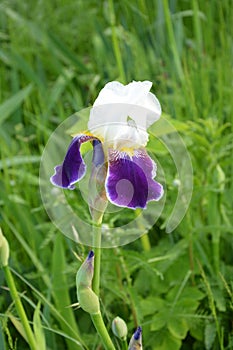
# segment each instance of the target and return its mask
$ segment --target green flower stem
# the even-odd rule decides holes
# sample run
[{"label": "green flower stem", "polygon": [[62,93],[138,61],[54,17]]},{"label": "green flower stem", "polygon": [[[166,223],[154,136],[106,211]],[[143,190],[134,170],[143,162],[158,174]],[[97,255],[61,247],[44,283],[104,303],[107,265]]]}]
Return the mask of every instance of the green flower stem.
[{"label": "green flower stem", "polygon": [[114,346],[106,328],[102,317],[101,313],[97,313],[99,314],[95,314],[91,315],[92,320],[95,327],[98,333],[101,338],[103,343],[106,350],[115,350],[115,346]]},{"label": "green flower stem", "polygon": [[123,348],[124,350],[128,350],[128,346],[126,338],[124,341],[123,339]]},{"label": "green flower stem", "polygon": [[4,266],[3,268],[5,276],[8,286],[9,287],[11,296],[15,303],[16,309],[21,321],[25,332],[27,337],[27,340],[31,350],[36,350],[38,349],[33,332],[31,328],[28,320],[23,306],[21,302],[20,297],[17,291],[12,274],[8,266]]},{"label": "green flower stem", "polygon": [[[100,280],[100,275],[101,253],[101,231],[102,217],[95,226],[94,224],[93,227],[93,249],[95,254],[94,267],[94,274],[92,284],[92,288],[98,297],[99,296]],[[104,346],[106,350],[115,350],[115,348],[109,335],[103,320],[101,313],[97,313],[99,314],[93,314],[91,315],[92,321],[98,333],[102,340]]]},{"label": "green flower stem", "polygon": [[150,242],[148,235],[149,234],[143,234],[145,235],[141,236],[140,240],[141,238],[141,241],[142,247],[145,252],[148,251],[150,251],[151,247]]},{"label": "green flower stem", "polygon": [[120,77],[120,81],[123,83],[126,83],[126,80],[124,68],[122,59],[121,52],[117,35],[116,30],[115,20],[115,16],[113,0],[110,0],[108,1],[109,5],[110,19],[112,35],[112,40],[114,52],[116,59],[118,69]]},{"label": "green flower stem", "polygon": [[[142,238],[140,238],[143,250],[146,252],[151,250],[151,246],[149,238],[148,233],[145,234],[140,237]],[[145,227],[144,227],[142,222],[139,217],[137,221],[138,228],[143,232],[145,231]],[[140,215],[140,209],[136,209],[136,215]]]},{"label": "green flower stem", "polygon": [[100,273],[101,255],[101,222],[97,224],[99,225],[93,226],[93,249],[95,254],[94,267],[94,274],[92,284],[92,288],[96,295],[99,296],[100,277]]}]

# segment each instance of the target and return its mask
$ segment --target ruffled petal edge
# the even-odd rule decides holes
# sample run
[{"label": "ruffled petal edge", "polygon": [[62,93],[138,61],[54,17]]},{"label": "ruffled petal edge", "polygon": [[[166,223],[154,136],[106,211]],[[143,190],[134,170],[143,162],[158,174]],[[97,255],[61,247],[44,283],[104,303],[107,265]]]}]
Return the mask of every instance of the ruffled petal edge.
[{"label": "ruffled petal edge", "polygon": [[120,152],[116,150],[110,149],[108,155],[109,165],[106,180],[106,193],[109,201],[118,206],[123,207],[127,207],[133,209],[140,208],[145,209],[149,201],[158,201],[163,195],[163,187],[161,184],[154,180],[156,166],[153,160],[150,158],[145,149],[134,150],[133,155],[130,155],[125,152]]}]

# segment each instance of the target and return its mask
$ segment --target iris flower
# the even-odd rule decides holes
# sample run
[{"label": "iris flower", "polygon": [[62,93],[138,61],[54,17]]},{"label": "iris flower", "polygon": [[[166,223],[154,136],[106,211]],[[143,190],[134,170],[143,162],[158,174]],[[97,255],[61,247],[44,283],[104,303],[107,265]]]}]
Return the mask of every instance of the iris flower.
[{"label": "iris flower", "polygon": [[62,164],[55,167],[55,172],[51,179],[52,184],[61,188],[73,190],[76,182],[80,181],[84,177],[86,170],[86,166],[82,157],[80,149],[82,144],[91,140],[93,147],[93,167],[99,168],[102,167],[102,172],[100,172],[98,181],[103,183],[105,195],[110,202],[121,207],[127,207],[132,209],[141,208],[146,208],[147,202],[152,201],[158,201],[163,195],[163,186],[154,180],[157,168],[155,162],[151,159],[146,150],[146,146],[149,136],[146,129],[160,118],[161,110],[160,104],[155,95],[150,92],[152,83],[148,81],[138,82],[133,81],[127,85],[114,81],[106,84],[100,92],[91,109],[88,125],[88,132],[81,133],[74,135],[73,139],[69,146]]}]

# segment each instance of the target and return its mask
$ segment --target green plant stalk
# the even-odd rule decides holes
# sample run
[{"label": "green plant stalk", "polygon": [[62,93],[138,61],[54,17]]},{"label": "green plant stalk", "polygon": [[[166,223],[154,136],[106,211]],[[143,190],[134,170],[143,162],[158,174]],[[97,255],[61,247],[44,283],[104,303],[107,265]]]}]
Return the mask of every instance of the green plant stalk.
[{"label": "green plant stalk", "polygon": [[101,254],[101,224],[102,220],[95,226],[93,226],[93,248],[95,256],[94,265],[94,274],[92,284],[92,288],[96,295],[99,296],[100,280],[100,274]]},{"label": "green plant stalk", "polygon": [[193,0],[192,2],[193,12],[193,22],[194,30],[196,41],[197,49],[199,54],[203,53],[202,52],[202,46],[203,46],[202,42],[203,42],[202,38],[202,34],[200,22],[199,13],[198,1],[197,0]]},{"label": "green plant stalk", "polygon": [[126,83],[126,79],[125,74],[121,52],[117,35],[116,31],[115,22],[115,18],[114,5],[112,0],[110,0],[108,1],[110,13],[110,19],[112,35],[112,41],[114,52],[116,59],[118,69],[120,78],[119,80],[123,83],[125,84]]},{"label": "green plant stalk", "polygon": [[[219,274],[220,266],[220,235],[221,237],[220,230],[217,228],[212,232],[213,248],[213,258],[214,266],[216,274]],[[214,209],[212,221],[216,227],[218,227],[221,225],[221,220],[219,207],[220,195],[217,193],[212,193],[213,202]]]},{"label": "green plant stalk", "polygon": [[[140,238],[143,250],[146,252],[151,250],[151,246],[149,238],[148,233],[145,234],[140,237],[142,238]],[[145,227],[144,229],[143,224],[140,219],[137,222],[139,223],[137,224],[139,228],[143,232],[145,231]],[[138,208],[136,211],[136,214],[140,215],[140,211]]]},{"label": "green plant stalk", "polygon": [[103,343],[106,350],[115,350],[115,346],[114,346],[106,328],[102,317],[101,313],[97,313],[99,314],[93,314],[91,315],[92,321],[98,333],[101,338]]},{"label": "green plant stalk", "polygon": [[179,55],[177,48],[174,32],[172,24],[170,11],[169,8],[168,0],[163,0],[163,5],[165,21],[166,23],[169,40],[171,47],[172,53],[174,58],[174,62],[176,69],[177,72],[180,79],[181,80],[183,80],[183,72]]},{"label": "green plant stalk", "polygon": [[[92,289],[98,297],[99,296],[100,280],[100,276],[101,254],[101,238],[102,230],[101,232],[102,216],[101,218],[96,225],[93,225],[93,248],[95,256],[94,265],[94,272],[92,284]],[[106,350],[115,350],[115,348],[109,335],[103,320],[101,312],[97,314],[92,314],[91,317],[93,323],[101,339]]]},{"label": "green plant stalk", "polygon": [[128,350],[128,346],[126,338],[124,341],[123,339],[123,350]]},{"label": "green plant stalk", "polygon": [[194,270],[194,262],[193,245],[193,231],[191,219],[190,212],[188,212],[186,216],[187,230],[189,233],[188,237],[189,247],[189,259],[190,271],[192,272],[191,277],[192,284],[194,287],[195,283],[195,280],[194,275],[195,277]]},{"label": "green plant stalk", "polygon": [[208,209],[208,218],[209,224],[215,225],[217,229],[212,229],[211,236],[212,234],[212,250],[213,254],[212,255],[215,272],[217,274],[219,273],[220,263],[220,231],[217,227],[219,227],[221,223],[220,213],[219,206],[219,194],[217,193],[211,192],[209,195],[209,199],[208,204],[209,202]]},{"label": "green plant stalk", "polygon": [[145,234],[140,238],[143,250],[146,252],[151,250],[151,247],[149,238],[147,233]]},{"label": "green plant stalk", "polygon": [[219,273],[220,257],[220,231],[218,230],[216,230],[215,233],[212,234],[213,244],[212,242],[213,250],[213,258],[214,266],[216,273]]},{"label": "green plant stalk", "polygon": [[141,13],[145,15],[147,11],[147,7],[144,0],[140,0],[139,2],[139,6]]},{"label": "green plant stalk", "polygon": [[23,305],[21,301],[15,285],[14,280],[9,267],[8,266],[4,266],[3,268],[5,276],[8,286],[9,287],[11,296],[15,303],[16,309],[21,321],[25,332],[27,337],[27,340],[31,350],[38,350],[37,346],[33,332],[31,328],[26,314]]}]

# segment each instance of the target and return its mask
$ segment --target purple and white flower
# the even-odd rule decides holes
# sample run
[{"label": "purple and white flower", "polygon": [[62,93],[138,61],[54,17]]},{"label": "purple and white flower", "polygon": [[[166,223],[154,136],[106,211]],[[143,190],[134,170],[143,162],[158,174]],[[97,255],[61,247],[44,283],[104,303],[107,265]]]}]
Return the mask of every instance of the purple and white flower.
[{"label": "purple and white flower", "polygon": [[145,208],[148,201],[158,201],[163,195],[163,186],[154,180],[157,168],[155,163],[148,155],[145,148],[148,141],[149,136],[147,132],[147,128],[160,118],[161,112],[160,104],[155,95],[150,92],[152,83],[148,81],[138,82],[134,81],[125,86],[118,82],[109,82],[100,92],[91,110],[88,125],[89,131],[75,135],[67,151],[66,155],[62,164],[55,167],[55,173],[50,179],[53,184],[61,188],[73,190],[75,187],[75,183],[82,179],[86,171],[86,167],[80,151],[80,148],[83,142],[91,141],[94,149],[93,163],[96,167],[101,166],[105,167],[106,171],[103,181],[107,198],[111,203],[121,207],[126,207],[134,209],[139,208]]}]

